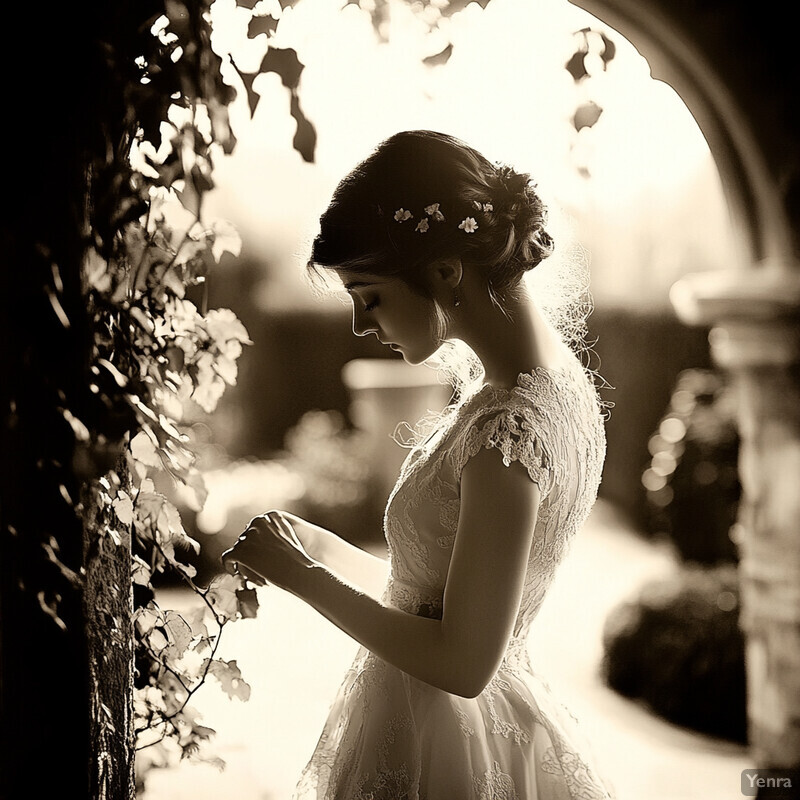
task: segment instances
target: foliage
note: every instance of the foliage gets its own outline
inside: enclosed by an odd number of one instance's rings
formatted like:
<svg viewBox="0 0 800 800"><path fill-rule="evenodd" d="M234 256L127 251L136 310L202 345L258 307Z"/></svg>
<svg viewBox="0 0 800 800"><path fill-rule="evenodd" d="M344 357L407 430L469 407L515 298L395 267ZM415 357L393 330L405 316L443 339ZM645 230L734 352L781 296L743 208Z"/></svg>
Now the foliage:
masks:
<svg viewBox="0 0 800 800"><path fill-rule="evenodd" d="M226 111L236 92L222 80L222 57L211 46L210 2L189 3L169 0L143 8L125 7L129 17L118 26L119 38L106 49L107 66L117 77L125 103L116 124L105 127L106 157L90 164L90 233L84 257L83 288L93 337L92 372L93 414L63 410L78 442L82 442L86 474L96 473L98 451L111 454L100 462L110 462L123 444L124 459L91 483L84 500L95 536L123 548L131 541L136 676L133 711L138 750L147 748L149 763L167 763L173 753L197 759L213 731L201 724L188 702L210 675L229 696L247 700L250 691L235 662L217 658L221 631L229 621L256 615L257 597L240 577L218 576L206 588L195 584L195 568L186 562L186 554L199 546L186 532L177 505L198 511L206 498L191 439L191 408L211 414L226 387L237 382L237 361L249 339L245 329L230 309L205 309L204 279L228 252L238 256L239 240L226 222L203 220L203 198L213 187L214 157L232 152L235 142ZM201 601L190 613L161 609L154 598L153 578L166 570L180 575ZM292 92L293 113L297 112L296 91L300 70L291 50L269 51L262 68L278 72ZM313 128L304 123L303 156L313 158Z"/></svg>
<svg viewBox="0 0 800 800"><path fill-rule="evenodd" d="M183 756L195 756L213 731L199 724L188 702L209 674L215 677L230 695L246 699L248 689L235 663L215 658L222 628L229 620L255 614L255 594L238 579L226 576L204 589L193 584L194 568L182 561L182 552L198 546L186 533L174 501L178 495L192 508L200 509L205 496L183 414L190 403L212 412L226 386L236 382L237 362L248 334L230 309L201 310L187 293L203 284L206 273L227 251L238 255L238 240L225 224L202 222L203 197L211 188L214 151L230 152L235 144L225 110L235 93L220 80L220 57L211 49L208 7L169 0L136 40L111 55L127 82L129 126L112 159L93 165L92 239L84 263L84 292L94 335L93 372L97 397L117 420L126 444L124 462L92 484L85 503L96 506L95 535L123 544L122 528L131 532L136 678L134 724L138 748L172 740ZM186 616L158 607L152 587L153 575L168 569L178 572L203 600L199 611ZM77 439L92 440L109 435L69 414Z"/></svg>
<svg viewBox="0 0 800 800"><path fill-rule="evenodd" d="M597 123L604 110L591 95L592 78L598 74L606 71L616 54L616 45L602 32L587 27L574 32L575 51L565 64L565 68L572 78L581 96L572 119L572 125L577 134L572 147L578 173L586 179L591 175L586 157L581 148L585 133Z"/></svg>
<svg viewBox="0 0 800 800"><path fill-rule="evenodd" d="M715 568L684 567L673 577L647 583L636 598L621 604L609 614L604 628L603 641L604 652L602 670L606 683L624 696L640 700L652 710L673 722L709 734L743 743L747 740L744 637L739 625L739 586L735 565L723 565Z"/></svg>
<svg viewBox="0 0 800 800"><path fill-rule="evenodd" d="M96 372L110 374L119 390L115 402L126 407L135 421L126 451L127 471L113 470L93 485L92 500L102 509L103 535L114 537L118 525L132 530L133 579L138 606L133 614L137 639L135 723L141 746L154 742L151 731L158 731L157 741L173 735L186 755L195 753L210 731L197 723L186 703L209 673L242 699L247 692L234 663L227 664L214 657L223 625L232 618L254 614L254 594L234 578L219 580L206 589L194 586L194 568L182 561L182 552L198 546L186 533L174 501L177 497L197 511L204 501L204 491L184 421L184 409L192 403L211 413L225 388L236 381L236 362L249 338L231 310L215 308L203 314L186 295L186 288L196 284L222 247L236 247L220 234L220 226L203 229L198 218L178 237L168 225L155 197L151 197L147 217L127 223L117 238L118 248L105 260L95 250L87 260L87 302L95 324ZM202 599L206 613L186 619L173 611L162 611L155 602L151 582L154 574L168 569L178 572ZM209 634L208 625L214 623L217 632Z"/></svg>
<svg viewBox="0 0 800 800"><path fill-rule="evenodd" d="M672 542L682 559L702 564L712 564L723 561L737 561L737 552L731 534L735 522L740 494L737 466L739 443L733 399L725 382L715 371L694 369L684 371L679 375L667 409L648 445L652 458L642 477L647 496L652 531Z"/></svg>
<svg viewBox="0 0 800 800"><path fill-rule="evenodd" d="M627 697L638 698L657 713L678 724L740 742L746 742L744 639L739 623L739 582L736 568L737 552L730 534L736 515L740 490L737 474L738 437L731 391L719 375L711 370L691 369L680 373L667 409L648 444L652 458L643 475L653 532L671 542L681 560L676 577L647 583L638 597L620 604L608 616L604 633L604 677L609 686Z"/></svg>

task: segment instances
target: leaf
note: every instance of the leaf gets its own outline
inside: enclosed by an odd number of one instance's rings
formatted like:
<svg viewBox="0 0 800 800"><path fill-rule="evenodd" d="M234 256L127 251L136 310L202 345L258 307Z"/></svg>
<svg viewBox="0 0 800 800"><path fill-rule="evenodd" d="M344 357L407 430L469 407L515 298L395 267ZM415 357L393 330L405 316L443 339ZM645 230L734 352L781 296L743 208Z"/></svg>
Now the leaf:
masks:
<svg viewBox="0 0 800 800"><path fill-rule="evenodd" d="M279 21L270 15L257 15L252 17L248 26L247 37L253 39L262 34L269 36L276 30Z"/></svg>
<svg viewBox="0 0 800 800"><path fill-rule="evenodd" d="M490 1L491 0L449 0L449 2L440 9L443 16L448 17L463 9L472 2L476 2L483 10L487 7Z"/></svg>
<svg viewBox="0 0 800 800"><path fill-rule="evenodd" d="M575 82L578 83L588 77L588 72L585 65L585 57L587 54L587 50L579 48L565 64L565 68L570 74Z"/></svg>
<svg viewBox="0 0 800 800"><path fill-rule="evenodd" d="M259 604L257 593L255 589L241 589L236 591L236 595L239 605L239 612L242 618L256 618Z"/></svg>
<svg viewBox="0 0 800 800"><path fill-rule="evenodd" d="M603 44L603 48L600 54L600 56L606 66L611 60L613 60L616 54L616 45L605 34L601 33L600 34Z"/></svg>
<svg viewBox="0 0 800 800"><path fill-rule="evenodd" d="M134 584L145 586L149 586L151 578L151 570L149 566L141 557L134 555L132 559L132 564L131 568L132 572L132 580Z"/></svg>
<svg viewBox="0 0 800 800"><path fill-rule="evenodd" d="M239 611L239 600L236 593L244 588L242 577L223 574L214 578L208 590L206 597L216 614L224 619L235 619Z"/></svg>
<svg viewBox="0 0 800 800"><path fill-rule="evenodd" d="M449 61L453 51L453 46L450 42L441 52L423 59L423 63L428 66L437 66L445 64Z"/></svg>
<svg viewBox="0 0 800 800"><path fill-rule="evenodd" d="M293 90L297 89L304 66L300 61L295 50L291 48L282 48L270 47L262 60L259 70L262 73L273 72L279 75L284 86Z"/></svg>
<svg viewBox="0 0 800 800"><path fill-rule="evenodd" d="M186 287L183 281L173 267L166 271L162 277L162 281L163 285L179 298L184 298Z"/></svg>
<svg viewBox="0 0 800 800"><path fill-rule="evenodd" d="M158 452L149 437L143 431L139 431L131 441L130 446L130 450L132 455L135 460L147 466L160 468L162 465Z"/></svg>
<svg viewBox="0 0 800 800"><path fill-rule="evenodd" d="M237 141L236 137L231 128L227 104L213 97L206 100L206 105L211 123L212 127L214 141L221 145L224 153L229 156L233 151ZM236 91L234 87L226 86L231 95L231 100L236 95Z"/></svg>
<svg viewBox="0 0 800 800"><path fill-rule="evenodd" d="M214 729L200 725L192 725L192 732L194 736L203 741L207 741L217 734Z"/></svg>
<svg viewBox="0 0 800 800"><path fill-rule="evenodd" d="M242 242L238 232L233 224L226 220L216 220L212 226L213 235L212 250L212 254L216 262L219 263L224 253L229 253L235 257L239 257L241 250Z"/></svg>
<svg viewBox="0 0 800 800"><path fill-rule="evenodd" d="M186 651L191 643L193 638L192 630L189 624L185 621L181 615L173 611L167 611L166 614L165 628L169 635L170 643L167 654L169 658L180 659Z"/></svg>
<svg viewBox="0 0 800 800"><path fill-rule="evenodd" d="M208 667L208 673L214 676L219 682L224 692L232 699L236 697L243 701L247 701L250 696L250 687L246 682L242 680L240 668L239 670L236 660L226 662L220 659L216 659L211 661Z"/></svg>
<svg viewBox="0 0 800 800"><path fill-rule="evenodd" d="M303 158L308 163L314 163L316 140L316 132L314 127L302 112L297 94L292 91L290 107L291 113L297 124L297 128L293 141L293 147Z"/></svg>
<svg viewBox="0 0 800 800"><path fill-rule="evenodd" d="M252 344L247 330L231 309L223 308L209 310L205 317L205 325L211 337L219 346L231 340L235 340L244 344Z"/></svg>
<svg viewBox="0 0 800 800"><path fill-rule="evenodd" d="M152 603L146 607L137 609L134 613L133 618L134 625L142 637L146 635L158 624L163 620L163 613Z"/></svg>
<svg viewBox="0 0 800 800"><path fill-rule="evenodd" d="M215 362L215 368L220 377L230 386L235 386L238 372L236 362L228 358L225 355L219 354Z"/></svg>
<svg viewBox="0 0 800 800"><path fill-rule="evenodd" d="M213 378L204 380L196 386L190 398L204 411L209 414L213 413L220 399L224 393L226 386L224 380L220 377L215 375Z"/></svg>
<svg viewBox="0 0 800 800"><path fill-rule="evenodd" d="M188 508L193 511L197 512L201 511L207 499L208 493L202 474L195 468L191 468L183 478L183 484L177 487L179 495Z"/></svg>
<svg viewBox="0 0 800 800"><path fill-rule="evenodd" d="M179 199L182 206L191 214L196 218L200 218L200 212L202 197L197 191L192 181L188 178L184 178L184 188L181 190L176 189L175 193Z"/></svg>
<svg viewBox="0 0 800 800"><path fill-rule="evenodd" d="M598 120L602 113L603 109L593 101L588 101L580 106L576 111L573 120L573 125L577 132L586 127L592 127Z"/></svg>
<svg viewBox="0 0 800 800"><path fill-rule="evenodd" d="M258 75L258 73L245 73L240 70L232 58L231 63L238 74L244 85L246 91L251 118L252 118L262 96L253 89L254 80Z"/></svg>
<svg viewBox="0 0 800 800"><path fill-rule="evenodd" d="M115 514L121 523L126 526L131 524L133 519L133 502L129 495L124 491L120 491L112 503Z"/></svg>

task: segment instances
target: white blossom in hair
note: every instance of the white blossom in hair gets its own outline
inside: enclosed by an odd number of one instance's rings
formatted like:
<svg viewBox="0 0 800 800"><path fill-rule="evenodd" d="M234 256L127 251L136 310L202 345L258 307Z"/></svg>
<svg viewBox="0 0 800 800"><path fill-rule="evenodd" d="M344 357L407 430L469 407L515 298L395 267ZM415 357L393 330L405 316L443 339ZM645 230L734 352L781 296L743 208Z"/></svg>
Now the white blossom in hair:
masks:
<svg viewBox="0 0 800 800"><path fill-rule="evenodd" d="M483 209L482 209L485 213L492 212L493 210L493 206L491 202L488 202L483 204Z"/></svg>
<svg viewBox="0 0 800 800"><path fill-rule="evenodd" d="M472 233L479 228L475 219L471 217L467 217L459 224L458 228L463 230L467 233Z"/></svg>
<svg viewBox="0 0 800 800"><path fill-rule="evenodd" d="M396 211L394 215L394 219L399 222L405 221L411 218L412 216L411 212L402 208L401 208Z"/></svg>
<svg viewBox="0 0 800 800"><path fill-rule="evenodd" d="M429 224L427 219L421 219L418 223L414 231L418 231L421 233L427 232L429 228Z"/></svg>
<svg viewBox="0 0 800 800"><path fill-rule="evenodd" d="M445 220L445 217L439 209L440 205L439 203L435 203L425 207L424 212L429 216L436 222L441 222Z"/></svg>

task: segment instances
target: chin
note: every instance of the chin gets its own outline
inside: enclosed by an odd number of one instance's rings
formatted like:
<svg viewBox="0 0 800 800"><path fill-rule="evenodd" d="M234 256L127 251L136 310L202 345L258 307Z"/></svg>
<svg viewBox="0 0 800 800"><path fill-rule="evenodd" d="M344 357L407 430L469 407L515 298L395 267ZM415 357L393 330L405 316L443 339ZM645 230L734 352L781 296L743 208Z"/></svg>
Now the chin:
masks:
<svg viewBox="0 0 800 800"><path fill-rule="evenodd" d="M402 355L403 360L410 365L416 366L424 363L433 353L416 351L418 352L402 350L398 348L398 352Z"/></svg>

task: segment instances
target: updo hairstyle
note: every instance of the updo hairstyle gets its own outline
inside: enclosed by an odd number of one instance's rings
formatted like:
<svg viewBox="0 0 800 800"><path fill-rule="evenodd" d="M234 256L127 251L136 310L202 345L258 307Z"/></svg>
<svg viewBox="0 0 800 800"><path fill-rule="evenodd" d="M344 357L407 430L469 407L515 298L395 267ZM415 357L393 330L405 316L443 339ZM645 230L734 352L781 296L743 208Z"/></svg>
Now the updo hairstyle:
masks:
<svg viewBox="0 0 800 800"><path fill-rule="evenodd" d="M529 175L506 166L494 164L470 146L446 134L423 130L397 133L383 142L341 181L320 221L319 232L314 241L308 265L311 270L325 269L399 277L421 295L430 296L425 281L425 268L439 258L459 257L465 269L477 268L484 274L492 300L502 307L504 299L516 288L525 272L534 268L553 251L553 241L545 229L546 210Z"/></svg>

